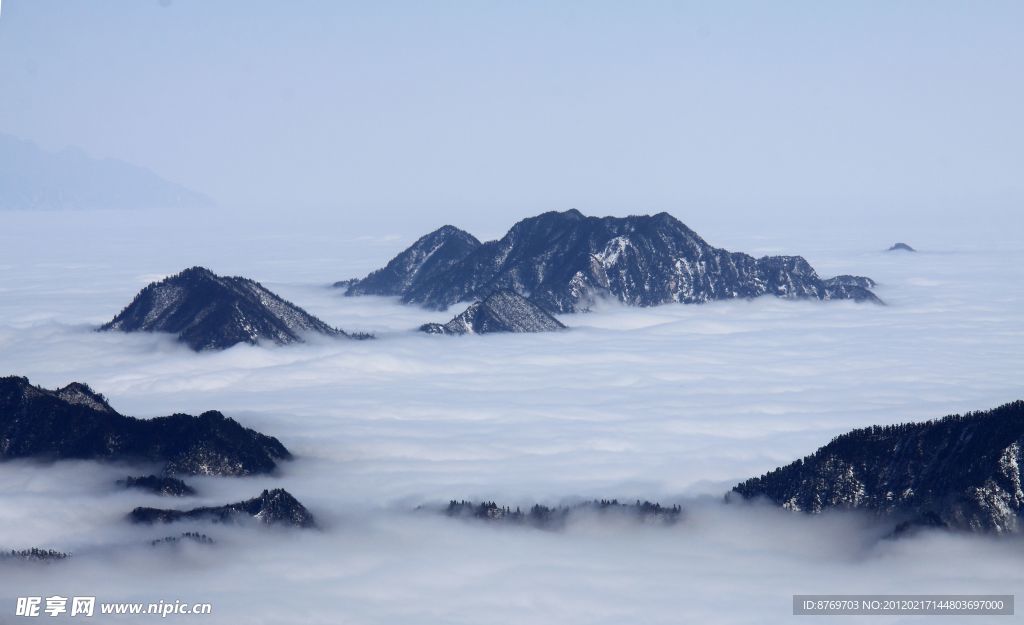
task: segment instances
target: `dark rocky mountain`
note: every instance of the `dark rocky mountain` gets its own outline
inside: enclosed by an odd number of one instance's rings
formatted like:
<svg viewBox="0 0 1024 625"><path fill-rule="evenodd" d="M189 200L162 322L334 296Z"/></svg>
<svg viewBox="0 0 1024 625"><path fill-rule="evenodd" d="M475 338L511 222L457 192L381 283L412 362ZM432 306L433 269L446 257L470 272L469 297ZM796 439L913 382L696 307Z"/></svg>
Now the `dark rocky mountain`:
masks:
<svg viewBox="0 0 1024 625"><path fill-rule="evenodd" d="M177 335L178 339L196 351L227 348L240 343L254 344L265 341L281 344L302 342L304 333L317 333L330 336L347 336L343 331L333 328L297 306L281 298L255 281L240 277L221 277L202 267L193 267L161 281L150 284L137 294L133 301L111 321L100 327L100 331L147 332L165 332Z"/></svg>
<svg viewBox="0 0 1024 625"><path fill-rule="evenodd" d="M390 296L401 295L415 284L421 284L435 280L461 261L479 246L480 242L470 234L453 226L447 225L422 237L388 263L384 268L377 270L360 280L348 280L335 283L335 287L348 287L347 295L377 295Z"/></svg>
<svg viewBox="0 0 1024 625"><path fill-rule="evenodd" d="M433 334L482 334L500 332L541 332L565 329L564 325L549 313L520 295L507 289L501 289L493 292L482 300L472 304L463 312L445 324L432 323L421 326L419 330Z"/></svg>
<svg viewBox="0 0 1024 625"><path fill-rule="evenodd" d="M886 251L900 251L915 252L916 250L908 244L901 242L897 242Z"/></svg>
<svg viewBox="0 0 1024 625"><path fill-rule="evenodd" d="M263 524L272 525L287 525L306 528L316 527L313 515L297 500L289 493L282 489L265 490L257 497L240 502L214 507L202 507L186 510L161 509L146 507L135 508L129 515L131 521L137 523L167 523L185 520L202 520L220 523L238 522L253 519Z"/></svg>
<svg viewBox="0 0 1024 625"><path fill-rule="evenodd" d="M163 463L165 473L235 476L271 472L276 466L276 461L291 458L289 451L275 438L258 433L215 411L209 411L197 416L181 414L150 419L139 419L122 415L113 410L102 396L91 391L87 385L76 384L54 391L31 385L27 377L0 377L0 459L35 457L57 459L84 459L157 462Z"/></svg>
<svg viewBox="0 0 1024 625"><path fill-rule="evenodd" d="M572 505L552 507L537 504L524 512L519 508L513 509L507 506L499 506L494 501L477 503L452 500L444 511L447 516L454 517L532 526L543 529L561 529L568 523L571 517L589 514L594 515L606 515L646 522L669 524L677 522L681 518L682 510L678 505L666 507L658 503L637 500L635 504L624 504L614 500L595 500Z"/></svg>
<svg viewBox="0 0 1024 625"><path fill-rule="evenodd" d="M118 481L118 485L128 488L134 488L144 490L162 496L190 496L196 494L196 490L180 479L168 476L164 476L148 475L149 476L131 477Z"/></svg>
<svg viewBox="0 0 1024 625"><path fill-rule="evenodd" d="M838 437L811 455L736 486L733 491L744 498L765 498L790 510L816 513L835 508L864 509L900 522L903 530L914 525L943 526L956 529L1002 533L1020 532L1024 501L1020 469L1024 461L1024 402L1018 401L988 411L955 415L932 421L858 429Z"/></svg>
<svg viewBox="0 0 1024 625"><path fill-rule="evenodd" d="M797 256L770 256L758 258L713 247L667 212L652 216L608 217L586 217L575 209L564 212L549 212L517 222L502 239L473 246L469 239L427 272L415 261L424 254L411 248L394 259L395 271L381 270L361 280L347 282L347 294L377 293L401 296L403 301L442 310L458 302L482 298L499 289L508 289L523 294L540 307L556 313L586 311L600 298L612 298L629 305L649 306L673 302L692 303L766 295L822 300L841 299L880 302L868 288L845 281L838 282L822 280L804 258Z"/></svg>

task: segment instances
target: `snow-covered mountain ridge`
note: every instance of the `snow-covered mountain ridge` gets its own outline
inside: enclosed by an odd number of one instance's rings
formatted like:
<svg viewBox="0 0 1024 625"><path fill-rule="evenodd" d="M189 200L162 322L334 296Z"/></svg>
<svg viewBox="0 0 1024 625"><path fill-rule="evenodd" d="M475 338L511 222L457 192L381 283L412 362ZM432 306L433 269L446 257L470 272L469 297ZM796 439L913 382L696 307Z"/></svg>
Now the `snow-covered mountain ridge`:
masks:
<svg viewBox="0 0 1024 625"><path fill-rule="evenodd" d="M517 222L500 240L481 243L465 232L448 225L423 237L382 268L362 279L339 282L348 295L370 294L400 296L404 302L442 310L457 302L483 298L498 289L508 289L523 295L542 308L555 313L586 311L600 298L610 298L632 306L650 306L673 302L694 303L769 295L796 299L880 301L870 289L874 284L870 279L851 275L822 280L806 260L799 256L766 256L761 258L713 247L669 213L623 217L587 217L575 209L563 212L549 212Z"/></svg>

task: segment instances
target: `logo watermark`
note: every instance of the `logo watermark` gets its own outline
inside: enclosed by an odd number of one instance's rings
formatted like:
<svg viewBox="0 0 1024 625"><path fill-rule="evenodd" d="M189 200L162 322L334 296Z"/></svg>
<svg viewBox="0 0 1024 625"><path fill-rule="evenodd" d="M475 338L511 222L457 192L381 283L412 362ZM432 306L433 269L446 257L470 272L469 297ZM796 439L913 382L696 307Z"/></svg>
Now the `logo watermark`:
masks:
<svg viewBox="0 0 1024 625"><path fill-rule="evenodd" d="M793 595L793 614L822 616L841 615L880 615L937 616L1014 615L1014 595Z"/></svg>
<svg viewBox="0 0 1024 625"><path fill-rule="evenodd" d="M62 615L92 617L97 613L105 615L157 615L163 618L172 615L199 615L212 613L212 603L193 603L178 601L161 601L153 603L133 602L106 602L98 603L95 596L79 596L67 597L59 595L46 597L38 596L17 597L14 616L25 617L36 617L43 616L56 617Z"/></svg>

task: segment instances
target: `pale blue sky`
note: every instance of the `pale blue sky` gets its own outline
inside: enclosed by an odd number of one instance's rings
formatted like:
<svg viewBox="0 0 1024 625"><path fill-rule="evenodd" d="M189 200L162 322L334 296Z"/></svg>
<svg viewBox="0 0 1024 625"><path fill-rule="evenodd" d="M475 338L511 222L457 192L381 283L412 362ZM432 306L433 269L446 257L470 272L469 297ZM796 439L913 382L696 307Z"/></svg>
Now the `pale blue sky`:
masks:
<svg viewBox="0 0 1024 625"><path fill-rule="evenodd" d="M503 222L544 210L576 207L589 213L734 211L738 214L832 216L847 212L912 215L1017 211L1024 196L1024 2L358 2L190 0L4 0L0 31L0 130L53 148L76 144L91 153L135 162L217 198L222 205L361 212L390 217L426 211L447 222L480 210L500 214Z"/></svg>

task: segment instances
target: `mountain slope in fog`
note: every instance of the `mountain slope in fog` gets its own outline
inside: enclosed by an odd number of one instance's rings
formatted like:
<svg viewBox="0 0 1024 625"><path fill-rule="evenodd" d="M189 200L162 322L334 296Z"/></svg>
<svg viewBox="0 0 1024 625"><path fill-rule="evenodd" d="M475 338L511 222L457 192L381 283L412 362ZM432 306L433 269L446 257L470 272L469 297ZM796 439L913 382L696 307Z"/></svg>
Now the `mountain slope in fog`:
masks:
<svg viewBox="0 0 1024 625"><path fill-rule="evenodd" d="M257 344L263 340L281 345L303 341L302 334L315 333L331 336L349 336L344 332L328 325L299 307L281 298L255 281L240 277L221 277L202 267L192 267L161 281L152 283L139 292L131 303L111 321L100 327L100 331L147 332L165 332L177 335L178 339L196 351L222 349L241 343Z"/></svg>
<svg viewBox="0 0 1024 625"><path fill-rule="evenodd" d="M117 482L118 485L128 489L138 489L162 496L173 496L178 497L196 495L195 489L180 479L169 476L146 475L137 477L131 476Z"/></svg>
<svg viewBox="0 0 1024 625"><path fill-rule="evenodd" d="M480 301L472 304L463 312L445 324L432 323L421 326L420 330L432 334L482 334L500 332L541 332L565 329L564 325L549 313L520 295L507 289L502 289L492 293Z"/></svg>
<svg viewBox="0 0 1024 625"><path fill-rule="evenodd" d="M29 210L167 208L193 208L209 206L213 203L208 197L164 179L147 169L112 159L94 159L76 148L67 148L59 152L48 152L30 142L0 133L0 209Z"/></svg>
<svg viewBox="0 0 1024 625"><path fill-rule="evenodd" d="M284 489L263 490L259 496L240 502L213 507L202 507L188 510L161 509L146 507L135 508L128 516L131 521L137 523L167 523L185 520L206 520L223 523L236 521L251 517L264 524L271 525L287 525L306 528L316 527L314 517L300 502Z"/></svg>
<svg viewBox="0 0 1024 625"><path fill-rule="evenodd" d="M863 509L927 525L940 525L958 529L1004 533L1018 532L1022 529L1021 516L1024 512L1021 467L1024 462L1024 402L1018 401L988 411L949 416L939 420L859 429L843 435L803 459L737 485L733 491L746 498L764 497L790 510L818 513L833 508Z"/></svg>
<svg viewBox="0 0 1024 625"><path fill-rule="evenodd" d="M799 256L769 256L758 258L713 247L667 212L651 216L588 218L575 209L563 212L549 212L520 221L500 240L474 245L475 239L453 228L440 230L418 241L383 268L362 279L340 283L352 295L370 293L401 296L403 301L442 310L457 302L482 298L499 289L508 289L524 295L543 308L558 313L586 311L600 298L610 297L628 305L649 306L672 302L699 303L725 299L750 298L768 294L786 298L829 300L838 299L880 302L866 285L820 278L806 260ZM429 249L448 249L444 244L451 243L443 262L433 262Z"/></svg>
<svg viewBox="0 0 1024 625"><path fill-rule="evenodd" d="M275 438L258 433L215 411L209 411L197 416L181 414L150 419L139 419L122 415L113 410L102 396L91 391L87 385L77 383L55 391L31 385L26 377L0 377L0 459L33 457L59 459L88 459L118 461L143 461L164 463L165 473L237 476L272 472L277 461L290 458L290 452ZM69 400L68 388L74 389Z"/></svg>
<svg viewBox="0 0 1024 625"><path fill-rule="evenodd" d="M446 225L422 237L393 259L383 268L373 272L363 279L338 282L335 286L348 287L347 295L376 295L389 296L400 295L415 285L429 283L445 273L482 244L469 233L452 226Z"/></svg>

